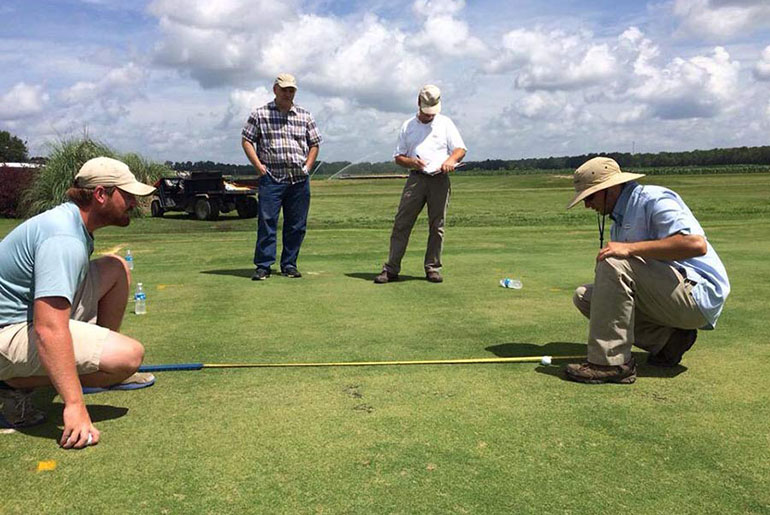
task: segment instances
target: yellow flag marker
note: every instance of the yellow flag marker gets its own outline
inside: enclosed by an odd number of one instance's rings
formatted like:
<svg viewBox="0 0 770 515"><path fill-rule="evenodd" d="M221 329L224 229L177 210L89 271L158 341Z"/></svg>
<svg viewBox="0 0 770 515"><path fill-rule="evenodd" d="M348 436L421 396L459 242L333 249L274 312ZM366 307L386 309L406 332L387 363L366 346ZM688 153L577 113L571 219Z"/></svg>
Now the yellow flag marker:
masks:
<svg viewBox="0 0 770 515"><path fill-rule="evenodd" d="M46 461L42 461L38 462L37 469L38 472L45 471L52 471L56 469L57 464L55 460L50 460Z"/></svg>

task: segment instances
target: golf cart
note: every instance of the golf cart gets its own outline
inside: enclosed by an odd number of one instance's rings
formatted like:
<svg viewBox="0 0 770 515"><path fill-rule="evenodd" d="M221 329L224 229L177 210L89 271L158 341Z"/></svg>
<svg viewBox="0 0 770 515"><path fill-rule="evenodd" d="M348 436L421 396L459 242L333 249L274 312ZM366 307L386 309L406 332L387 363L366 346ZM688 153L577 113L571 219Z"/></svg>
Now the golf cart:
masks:
<svg viewBox="0 0 770 515"><path fill-rule="evenodd" d="M198 172L186 173L182 172L176 177L159 179L155 184L157 190L151 202L151 213L153 217L162 217L165 212L174 211L183 211L193 215L199 220L216 220L220 213L227 213L235 209L240 218L255 218L258 213L258 207L255 188L224 180L221 172Z"/></svg>

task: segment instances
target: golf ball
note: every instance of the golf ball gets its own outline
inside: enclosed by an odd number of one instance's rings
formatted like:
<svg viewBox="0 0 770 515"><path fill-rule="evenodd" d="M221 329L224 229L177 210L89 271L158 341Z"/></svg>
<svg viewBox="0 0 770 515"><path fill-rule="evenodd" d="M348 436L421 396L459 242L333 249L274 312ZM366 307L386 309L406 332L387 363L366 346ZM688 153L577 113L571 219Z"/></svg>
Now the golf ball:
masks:
<svg viewBox="0 0 770 515"><path fill-rule="evenodd" d="M551 365L552 361L552 357L546 355L541 358L541 364L545 366Z"/></svg>
<svg viewBox="0 0 770 515"><path fill-rule="evenodd" d="M87 444L85 445L90 446L92 444L93 440L92 434L90 432L88 435Z"/></svg>

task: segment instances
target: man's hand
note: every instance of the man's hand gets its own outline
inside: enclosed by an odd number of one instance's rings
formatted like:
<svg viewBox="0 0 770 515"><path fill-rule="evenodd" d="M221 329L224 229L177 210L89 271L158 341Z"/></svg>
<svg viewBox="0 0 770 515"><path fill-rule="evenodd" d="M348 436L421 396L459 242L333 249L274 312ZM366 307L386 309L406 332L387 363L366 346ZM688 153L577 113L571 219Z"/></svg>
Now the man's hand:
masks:
<svg viewBox="0 0 770 515"><path fill-rule="evenodd" d="M610 241L607 246L600 250L596 258L597 262L612 257L624 259L635 256L647 259L654 259L670 261L675 260L681 260L704 255L709 250L705 239L702 235L676 234L660 240L651 240L625 243Z"/></svg>
<svg viewBox="0 0 770 515"><path fill-rule="evenodd" d="M426 165L427 167L427 162L422 159L418 156L417 157L411 158L411 168L418 170L425 170Z"/></svg>
<svg viewBox="0 0 770 515"><path fill-rule="evenodd" d="M457 161L450 156L445 162L441 164L440 171L443 173L449 173L455 170L455 169L457 165Z"/></svg>
<svg viewBox="0 0 770 515"><path fill-rule="evenodd" d="M602 261L610 257L614 257L624 259L632 256L631 249L632 251L632 243L616 242L610 241L605 247L600 250L595 261Z"/></svg>
<svg viewBox="0 0 770 515"><path fill-rule="evenodd" d="M267 168L263 163L259 162L255 163L255 168L258 173L259 176L261 177L267 174Z"/></svg>
<svg viewBox="0 0 770 515"><path fill-rule="evenodd" d="M100 432L92 423L90 417L84 404L70 404L65 406L63 413L64 428L60 442L61 447L67 449L81 449L89 445L96 445L100 439ZM89 434L92 440L89 443Z"/></svg>

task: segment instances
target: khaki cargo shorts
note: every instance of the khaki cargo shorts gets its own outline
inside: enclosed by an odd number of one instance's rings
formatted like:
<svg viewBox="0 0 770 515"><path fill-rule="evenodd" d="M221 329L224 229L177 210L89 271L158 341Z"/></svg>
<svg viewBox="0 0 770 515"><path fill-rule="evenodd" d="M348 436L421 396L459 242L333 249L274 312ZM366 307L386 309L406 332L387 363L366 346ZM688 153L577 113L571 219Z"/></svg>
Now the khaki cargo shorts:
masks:
<svg viewBox="0 0 770 515"><path fill-rule="evenodd" d="M78 375L88 374L98 371L102 352L110 331L106 328L96 325L99 296L99 276L97 266L91 261L86 277L75 296L69 326L72 337ZM48 375L39 358L34 329L31 322L20 322L0 328L0 380L21 377L44 376Z"/></svg>

